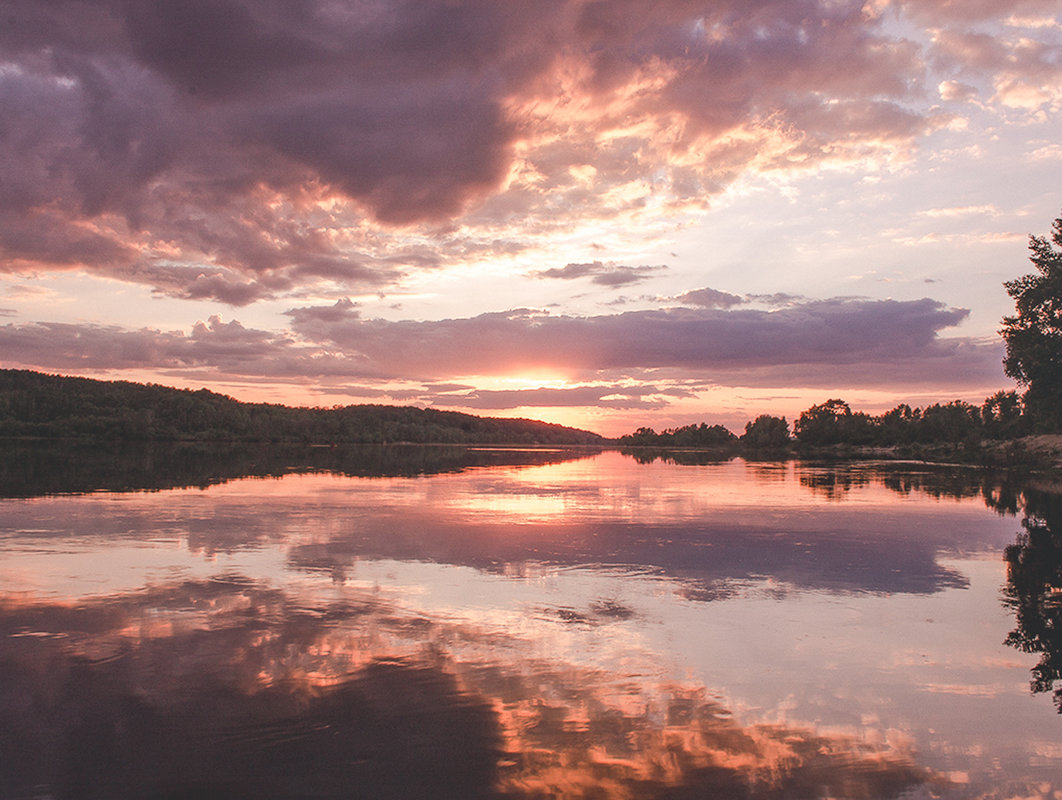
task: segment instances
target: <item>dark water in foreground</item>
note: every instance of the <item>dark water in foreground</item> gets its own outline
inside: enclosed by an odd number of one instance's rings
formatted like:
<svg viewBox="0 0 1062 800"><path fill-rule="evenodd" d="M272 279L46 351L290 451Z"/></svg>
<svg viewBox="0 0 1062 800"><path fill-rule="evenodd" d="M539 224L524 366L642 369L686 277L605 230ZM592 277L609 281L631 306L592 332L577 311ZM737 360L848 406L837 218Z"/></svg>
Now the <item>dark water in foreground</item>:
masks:
<svg viewBox="0 0 1062 800"><path fill-rule="evenodd" d="M263 448L253 451L1 452L0 470L0 798L476 798L480 797L737 798L1057 798L1062 796L1062 721L1053 692L1062 662L1062 499L1041 487L1003 484L977 471L917 466L639 460L616 452L403 448L331 451Z"/></svg>

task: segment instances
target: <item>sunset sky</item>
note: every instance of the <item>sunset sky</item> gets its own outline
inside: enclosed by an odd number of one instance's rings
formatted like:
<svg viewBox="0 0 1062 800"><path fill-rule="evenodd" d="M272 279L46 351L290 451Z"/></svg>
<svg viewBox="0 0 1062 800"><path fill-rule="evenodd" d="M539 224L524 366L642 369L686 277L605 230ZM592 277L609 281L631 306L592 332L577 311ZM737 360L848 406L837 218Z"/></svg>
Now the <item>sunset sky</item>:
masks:
<svg viewBox="0 0 1062 800"><path fill-rule="evenodd" d="M391 403L544 419L612 434L705 421L738 430L758 413L795 414L832 396L874 414L903 402L974 401L1014 384L1001 372L1000 317L1014 309L1001 283L1028 270L1027 236L1046 234L1062 209L1062 17L1057 0L535 0L6 0L0 19L0 366L215 390L246 400L312 405Z"/></svg>

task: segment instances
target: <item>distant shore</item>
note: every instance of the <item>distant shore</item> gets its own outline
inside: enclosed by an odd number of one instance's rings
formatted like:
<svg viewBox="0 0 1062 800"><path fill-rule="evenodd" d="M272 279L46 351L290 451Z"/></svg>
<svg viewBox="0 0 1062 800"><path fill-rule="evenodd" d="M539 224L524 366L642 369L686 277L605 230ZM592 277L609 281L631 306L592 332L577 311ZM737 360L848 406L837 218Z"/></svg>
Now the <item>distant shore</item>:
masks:
<svg viewBox="0 0 1062 800"><path fill-rule="evenodd" d="M908 460L1032 471L1062 471L1062 434L1039 434L1008 440L986 440L970 443L941 443L881 446L859 445L835 445L795 449L796 454L803 457Z"/></svg>
<svg viewBox="0 0 1062 800"><path fill-rule="evenodd" d="M810 446L793 443L785 448L755 449L743 446L740 442L714 447L632 446L613 440L608 445L632 454L677 453L698 454L703 461L723 460L737 456L754 459L869 460L910 461L1028 472L1039 472L1062 476L1062 434L1039 434L1008 440L984 440L973 443L945 443L890 445L861 445L841 444Z"/></svg>

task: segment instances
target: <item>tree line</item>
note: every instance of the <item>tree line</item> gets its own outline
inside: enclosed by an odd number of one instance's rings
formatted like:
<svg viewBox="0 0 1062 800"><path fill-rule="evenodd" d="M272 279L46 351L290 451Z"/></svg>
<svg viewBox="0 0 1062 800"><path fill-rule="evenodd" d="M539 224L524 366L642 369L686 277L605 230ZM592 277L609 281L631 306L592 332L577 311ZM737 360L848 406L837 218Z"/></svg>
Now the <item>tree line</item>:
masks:
<svg viewBox="0 0 1062 800"><path fill-rule="evenodd" d="M1035 432L1035 426L1026 411L1021 398L1015 391L999 391L988 398L979 406L959 400L916 408L904 403L877 416L853 411L844 400L832 399L809 408L798 417L793 426L793 438L799 444L815 446L840 444L889 446L893 445L949 443L954 444L973 443L983 439L1000 440L1014 439Z"/></svg>
<svg viewBox="0 0 1062 800"><path fill-rule="evenodd" d="M607 440L595 433L533 420L488 418L450 411L378 405L354 405L329 408L301 408L261 403L245 403L204 389L194 391L123 381L104 381L51 375L25 370L0 370L0 437L58 437L150 441L231 441L333 443L411 443L602 444ZM620 445L692 448L723 448L739 445L754 449L776 449L790 446L952 444L988 439L1007 440L1033 433L1062 432L1062 217L1055 219L1051 237L1029 236L1030 259L1037 271L1003 283L1015 303L1015 314L1003 318L1000 333L1007 348L1003 368L1025 391L998 391L978 406L959 400L915 409L904 403L877 417L854 411L842 399L831 399L803 411L790 429L786 418L763 414L747 424L740 438L722 425L694 424L659 432L645 426L617 440Z"/></svg>
<svg viewBox="0 0 1062 800"><path fill-rule="evenodd" d="M250 442L349 443L536 444L549 445L599 444L605 440L593 432L533 420L480 417L451 411L380 405L354 405L325 408L291 407L277 404L247 403L204 389L196 391L124 381L108 381L52 375L26 370L0 370L0 437L56 437L119 441L241 441Z"/></svg>
<svg viewBox="0 0 1062 800"><path fill-rule="evenodd" d="M746 424L743 435L738 436L722 425L697 424L657 432L650 428L641 428L617 440L624 446L689 447L717 447L740 446L757 450L786 448L793 445L815 447L838 445L869 446L890 446L924 444L966 444L988 439L999 440L1014 439L1037 431L1038 427L1016 391L998 391L978 406L960 400L918 408L903 404L876 416L852 410L848 403L840 399L829 399L802 412L791 427L786 418L764 414Z"/></svg>

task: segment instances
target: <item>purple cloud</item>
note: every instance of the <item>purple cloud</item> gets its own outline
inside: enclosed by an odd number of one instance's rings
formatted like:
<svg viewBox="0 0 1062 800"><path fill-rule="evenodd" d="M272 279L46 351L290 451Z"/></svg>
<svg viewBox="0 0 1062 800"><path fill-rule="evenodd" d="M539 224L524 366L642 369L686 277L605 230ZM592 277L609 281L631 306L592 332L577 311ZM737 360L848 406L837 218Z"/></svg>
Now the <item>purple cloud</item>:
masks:
<svg viewBox="0 0 1062 800"><path fill-rule="evenodd" d="M745 302L743 297L707 287L689 291L675 298L677 302L687 305L691 305L709 308L726 309Z"/></svg>
<svg viewBox="0 0 1062 800"><path fill-rule="evenodd" d="M620 287L642 282L650 278L653 274L667 269L667 266L633 266L606 264L599 261L585 263L569 263L565 267L548 269L531 274L537 277L569 280L589 277L594 284L610 287Z"/></svg>
<svg viewBox="0 0 1062 800"><path fill-rule="evenodd" d="M979 22L1000 17L1001 7L993 0L902 0L897 4L906 13L918 18L929 20L936 24L951 22ZM1012 0L1006 4L1005 14L1014 16L1047 14L1052 16L1058 12L1057 4L1051 0Z"/></svg>
<svg viewBox="0 0 1062 800"><path fill-rule="evenodd" d="M194 325L190 334L149 329L131 330L109 325L60 323L9 324L0 327L0 350L4 355L2 362L4 367L21 366L68 371L141 369L152 368L174 372L210 369L215 377L235 376L268 377L282 380L299 376L318 378L329 375L349 375L358 366L341 357L301 345L289 337L246 328L237 321L227 323L215 316L207 322Z"/></svg>
<svg viewBox="0 0 1062 800"><path fill-rule="evenodd" d="M350 300L289 310L291 334L272 334L215 318L195 325L190 333L64 323L8 324L0 327L0 346L4 366L27 366L68 371L154 368L222 379L313 380L321 391L353 383L377 390L383 382L422 383L420 398L434 402L501 408L532 400L569 406L575 400L626 407L662 396L686 396L698 385L926 387L994 385L1002 381L1000 344L938 336L941 331L959 323L968 313L931 300L883 301L846 298L793 304L779 310L678 308L588 317L561 316L526 310L433 321L391 321L363 318ZM444 384L462 376L513 375L542 369L558 370L583 381L584 386L513 393Z"/></svg>
<svg viewBox="0 0 1062 800"><path fill-rule="evenodd" d="M985 42L965 30L940 35L931 55L895 33L862 2L633 0L611 3L546 0L534 4L468 0L371 0L364 2L261 0L7 0L0 39L0 271L83 270L188 298L214 298L237 306L323 284L367 290L388 286L410 271L525 247L524 235L647 209L649 193L674 205L701 205L751 168L782 169L906 147L933 123L923 105L928 60L957 59L991 78L1001 76L999 97L1018 96L1022 75L1041 84L1058 78L1057 47ZM1004 7L986 0L961 6L968 19L1052 10L1050 3L1027 0ZM897 4L903 14L930 22L957 18L960 3L938 1ZM652 267L614 267L588 276L600 286L622 286L645 278ZM434 241L431 251L410 245L402 235L413 229ZM375 237L351 234L369 220Z"/></svg>
<svg viewBox="0 0 1062 800"><path fill-rule="evenodd" d="M556 316L524 310L460 319L398 323L361 317L351 301L290 310L291 332L276 334L213 318L184 332L85 324L12 322L0 326L0 367L33 369L111 378L127 370L135 380L150 370L152 380L186 386L209 385L244 399L289 397L288 402L376 402L429 405L490 411L527 407L594 407L616 413L659 412L671 404L724 386L821 390L825 397L860 387L939 398L942 393L979 397L1003 385L1001 344L938 335L962 319L965 313L930 300L903 302L846 299L795 303L777 311L698 309L670 309L589 317ZM543 369L564 374L569 385L500 390L476 376L533 374ZM744 420L738 411L727 420L739 429ZM297 400L285 387L301 387Z"/></svg>
<svg viewBox="0 0 1062 800"><path fill-rule="evenodd" d="M774 311L675 308L592 317L555 316L523 309L468 318L422 322L361 319L347 304L289 310L293 330L304 339L360 356L368 363L388 367L384 374L422 379L465 374L506 374L546 366L583 372L665 369L708 370L825 363L834 366L873 363L899 366L911 360L945 357L949 346L936 337L940 330L958 324L969 312L948 308L931 299L904 302L841 299L807 302Z"/></svg>

